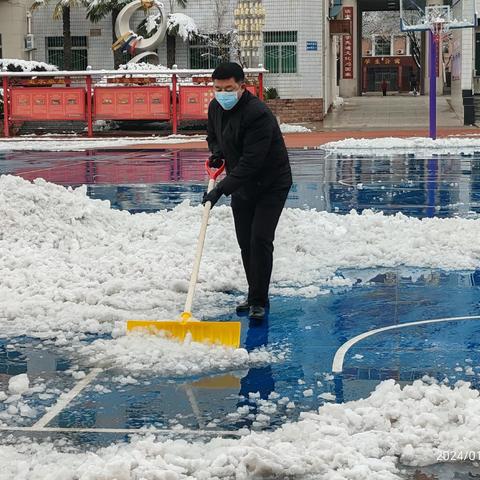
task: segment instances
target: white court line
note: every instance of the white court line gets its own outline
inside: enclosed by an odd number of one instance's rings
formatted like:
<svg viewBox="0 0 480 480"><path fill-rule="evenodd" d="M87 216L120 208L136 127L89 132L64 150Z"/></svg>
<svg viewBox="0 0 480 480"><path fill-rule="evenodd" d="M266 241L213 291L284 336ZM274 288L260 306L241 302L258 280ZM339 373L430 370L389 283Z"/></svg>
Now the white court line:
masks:
<svg viewBox="0 0 480 480"><path fill-rule="evenodd" d="M103 369L98 368L94 368L79 382L68 392L61 395L56 404L49 409L47 413L36 422L31 428L41 429L44 427L66 407L86 386L88 386Z"/></svg>
<svg viewBox="0 0 480 480"><path fill-rule="evenodd" d="M114 428L83 428L43 427L35 427L35 425L31 427L18 427L12 426L0 427L0 432L30 432L39 433L43 432L60 433L100 433L123 434L176 434L210 435L219 436L242 436L244 435L236 431L214 430L208 430L200 429L196 430L188 429L167 429L145 428L134 428L130 429Z"/></svg>
<svg viewBox="0 0 480 480"><path fill-rule="evenodd" d="M341 373L343 370L343 366L345 355L352 346L368 337L375 335L379 333L391 330L409 327L436 323L457 321L470 320L479 320L480 316L466 316L462 317L451 317L436 319L412 322L397 324L368 331L357 336L344 343L337 351L334 358L332 366L332 373Z"/></svg>

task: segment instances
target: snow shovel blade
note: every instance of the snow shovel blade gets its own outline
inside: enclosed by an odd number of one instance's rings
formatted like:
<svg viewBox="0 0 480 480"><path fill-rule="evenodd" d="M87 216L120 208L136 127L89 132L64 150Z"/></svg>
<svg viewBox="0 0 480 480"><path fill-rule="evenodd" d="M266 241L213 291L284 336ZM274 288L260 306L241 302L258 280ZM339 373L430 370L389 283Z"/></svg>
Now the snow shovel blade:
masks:
<svg viewBox="0 0 480 480"><path fill-rule="evenodd" d="M214 344L218 344L233 348L238 348L240 344L240 340L241 322L223 322L201 321L160 321L138 320L131 320L127 322L127 331L131 331L137 329L141 329L145 330L149 333L154 333L164 332L167 337L181 341L185 339L187 335L190 335L193 341L198 342Z"/></svg>

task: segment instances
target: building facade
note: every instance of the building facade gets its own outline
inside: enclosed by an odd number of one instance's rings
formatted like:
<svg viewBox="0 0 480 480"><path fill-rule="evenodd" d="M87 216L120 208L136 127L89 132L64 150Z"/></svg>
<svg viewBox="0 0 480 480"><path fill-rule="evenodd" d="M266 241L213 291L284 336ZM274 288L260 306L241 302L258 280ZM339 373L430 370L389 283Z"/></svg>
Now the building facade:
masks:
<svg viewBox="0 0 480 480"><path fill-rule="evenodd" d="M419 74L419 70L411 54L410 39L404 34L377 34L362 38L362 91L363 93L380 91L383 80L387 80L388 90L400 92L409 92L414 78L418 89Z"/></svg>
<svg viewBox="0 0 480 480"><path fill-rule="evenodd" d="M279 97L274 104L286 119L297 105L303 112L298 119L308 121L321 120L337 95L336 82L336 59L328 55L334 42L328 33L328 0L263 0L265 16L258 57L259 61L269 70L265 80L266 86L276 90ZM71 11L72 18L73 52L74 69L82 69L89 65L94 69L113 69L112 38L112 29L110 17L94 25L85 19L85 8L76 8ZM176 12L183 13L194 19L200 33L215 36L226 35L235 28L234 12L239 0L190 0L186 9L176 8ZM62 22L53 20L53 7L44 7L34 12L33 20L36 48L34 55L35 60L61 65L63 41L62 34ZM214 68L218 61L218 48L201 39L186 41L177 36L176 45L176 63L179 68ZM161 65L167 65L167 50L165 41L158 49L159 61ZM139 22L143 13L139 13L132 23ZM167 9L169 2L164 2Z"/></svg>
<svg viewBox="0 0 480 480"><path fill-rule="evenodd" d="M29 59L29 52L31 49L25 43L26 36L28 32L29 18L28 9L29 3L25 0L0 0L0 58L13 58L25 60Z"/></svg>
<svg viewBox="0 0 480 480"><path fill-rule="evenodd" d="M451 42L452 46L451 63L451 83L452 105L458 115L462 117L465 125L471 125L476 123L476 116L479 117L480 109L480 102L477 103L477 113L475 113L475 93L480 94L480 90L476 91L476 86L477 64L480 68L480 48L476 48L479 30L478 26L476 29L466 28L451 31ZM462 0L465 2L475 2L477 13L480 6L480 1L470 0ZM452 9L460 9L462 6L457 3Z"/></svg>
<svg viewBox="0 0 480 480"><path fill-rule="evenodd" d="M362 14L367 11L398 10L398 2L383 0L262 0L265 15L258 52L258 63L262 63L269 71L264 82L280 96L271 105L283 121L307 121L322 120L337 96L350 97L378 90L383 78L388 80L391 90L405 92L410 90L412 77L417 77L417 84L422 94L428 94L428 34L421 33L419 43L421 52L415 62L410 52L411 46L405 37L396 33L387 41L378 37L362 38ZM440 63L437 81L437 94L443 94L451 72L451 91L453 107L466 124L474 123L474 94L479 95L478 110L480 112L480 60L480 37L471 29L452 31L447 60ZM95 24L88 22L84 8L71 8L74 69L83 69L88 65L95 69L112 69L113 65L111 19L107 18ZM175 10L193 18L203 36L225 36L235 28L235 9L242 0L189 0L187 8ZM62 66L63 46L62 21L53 19L53 6L37 9L33 15L33 31L35 44L32 59ZM203 39L185 41L178 36L176 44L176 63L179 68L214 68L218 60L218 47ZM9 45L22 45L26 31L26 6L17 9L23 12L22 28L12 27L13 21L0 32L3 42L8 37ZM165 41L158 49L160 64L167 65L167 49ZM2 56L29 57L21 48L16 53L9 46ZM0 8L8 4L11 11L24 0L0 1ZM466 2L477 2L480 10L480 0L462 0L452 4L452 8L463 8ZM132 23L132 30L141 21L143 12ZM336 21L347 23L347 30L342 31ZM171 2L164 2L168 9Z"/></svg>

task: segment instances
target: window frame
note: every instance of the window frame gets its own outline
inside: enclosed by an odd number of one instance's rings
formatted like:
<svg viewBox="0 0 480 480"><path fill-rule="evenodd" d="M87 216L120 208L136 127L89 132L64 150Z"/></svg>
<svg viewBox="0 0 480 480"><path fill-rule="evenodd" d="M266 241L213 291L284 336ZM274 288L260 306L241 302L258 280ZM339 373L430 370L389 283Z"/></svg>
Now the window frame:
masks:
<svg viewBox="0 0 480 480"><path fill-rule="evenodd" d="M298 75L299 71L298 64L298 31L294 31L290 30L286 31L267 31L263 32L263 59L265 68L273 75ZM268 60L267 51L276 51L277 51L276 55ZM288 58L293 57L294 62L293 67L288 67ZM272 61L276 59L276 64L274 68L272 68Z"/></svg>
<svg viewBox="0 0 480 480"><path fill-rule="evenodd" d="M375 56L385 57L386 56L392 56L392 47L394 43L391 36L387 37L383 35L374 35L374 47ZM383 42L385 42L384 43L383 47L387 45L388 43L388 53L383 53L379 52L379 46L378 41Z"/></svg>
<svg viewBox="0 0 480 480"><path fill-rule="evenodd" d="M85 70L88 65L88 36L84 35L79 35L75 36L72 36L72 68L75 70ZM64 69L63 47L64 43L64 36L45 36L45 46L46 62L55 65L60 69ZM75 57L75 52L80 52L84 51L84 62L85 68L82 68L81 64L79 68L75 68L75 62L82 60ZM62 66L58 65L58 63L50 60L50 53L60 55Z"/></svg>

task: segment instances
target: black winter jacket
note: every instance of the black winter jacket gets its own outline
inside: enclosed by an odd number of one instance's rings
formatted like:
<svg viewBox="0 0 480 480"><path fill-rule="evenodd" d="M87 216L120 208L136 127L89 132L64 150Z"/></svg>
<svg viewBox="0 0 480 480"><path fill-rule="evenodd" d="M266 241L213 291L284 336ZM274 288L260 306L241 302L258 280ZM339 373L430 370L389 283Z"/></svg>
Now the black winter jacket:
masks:
<svg viewBox="0 0 480 480"><path fill-rule="evenodd" d="M208 121L208 134L207 141L211 152L225 159L227 175L217 186L225 195L235 194L247 198L255 198L257 195L281 190L291 186L292 180L288 154L277 120L266 104L248 91L245 91L236 106L231 111L225 111L215 99L209 104Z"/></svg>

